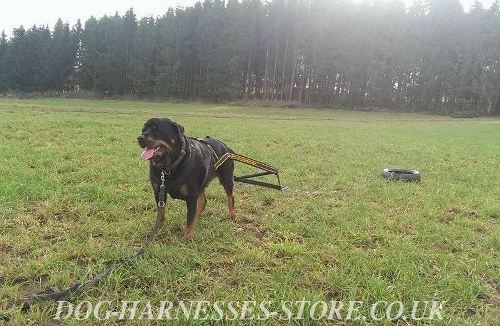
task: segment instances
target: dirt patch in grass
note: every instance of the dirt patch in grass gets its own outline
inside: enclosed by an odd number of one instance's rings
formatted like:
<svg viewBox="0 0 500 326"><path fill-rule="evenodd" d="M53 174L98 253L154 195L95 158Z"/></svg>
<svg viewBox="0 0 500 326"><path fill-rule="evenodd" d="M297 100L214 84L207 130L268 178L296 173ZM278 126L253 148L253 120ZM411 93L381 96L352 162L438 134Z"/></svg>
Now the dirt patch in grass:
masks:
<svg viewBox="0 0 500 326"><path fill-rule="evenodd" d="M358 239L355 243L355 247L361 249L369 249L373 250L378 248L387 244L385 239L382 236L378 235L371 235L367 238L362 239Z"/></svg>
<svg viewBox="0 0 500 326"><path fill-rule="evenodd" d="M460 208L456 207L452 207L447 209L439 216L439 221L444 224L449 224L453 222L462 212L462 211Z"/></svg>
<svg viewBox="0 0 500 326"><path fill-rule="evenodd" d="M85 266L94 265L98 262L97 261L96 259L91 257L84 253L80 252L75 252L71 253L67 256L68 260L76 262L78 265L83 267Z"/></svg>
<svg viewBox="0 0 500 326"><path fill-rule="evenodd" d="M243 217L235 221L237 226L235 231L239 234L244 234L248 236L249 241L251 241L253 245L258 246L262 246L265 237L268 231L264 226L260 225L257 221L250 217Z"/></svg>
<svg viewBox="0 0 500 326"><path fill-rule="evenodd" d="M216 260L212 260L208 261L207 270L210 276L214 278L218 278L225 274L230 273L234 269L236 264L234 260L235 259L229 258L228 259Z"/></svg>
<svg viewBox="0 0 500 326"><path fill-rule="evenodd" d="M323 294L324 299L328 302L333 301L340 300L342 297L342 291L334 285L329 283L323 279L321 279L317 277L316 277L314 278L313 279L313 283L316 288L320 289Z"/></svg>
<svg viewBox="0 0 500 326"><path fill-rule="evenodd" d="M4 241L0 240L0 251L3 255L7 255L13 252L13 247L9 244Z"/></svg>

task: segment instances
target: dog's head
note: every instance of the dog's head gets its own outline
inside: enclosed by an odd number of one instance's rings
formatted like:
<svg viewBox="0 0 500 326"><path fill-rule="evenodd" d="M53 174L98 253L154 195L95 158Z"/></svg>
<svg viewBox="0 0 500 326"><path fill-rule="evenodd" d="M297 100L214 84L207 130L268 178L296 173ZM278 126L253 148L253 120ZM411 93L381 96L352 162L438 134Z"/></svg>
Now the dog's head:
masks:
<svg viewBox="0 0 500 326"><path fill-rule="evenodd" d="M184 136L184 128L172 120L165 118L154 118L147 121L144 126L141 133L137 138L139 146L145 150L140 156L145 160L149 160L153 159L157 160L167 158L180 152L182 139L180 138Z"/></svg>

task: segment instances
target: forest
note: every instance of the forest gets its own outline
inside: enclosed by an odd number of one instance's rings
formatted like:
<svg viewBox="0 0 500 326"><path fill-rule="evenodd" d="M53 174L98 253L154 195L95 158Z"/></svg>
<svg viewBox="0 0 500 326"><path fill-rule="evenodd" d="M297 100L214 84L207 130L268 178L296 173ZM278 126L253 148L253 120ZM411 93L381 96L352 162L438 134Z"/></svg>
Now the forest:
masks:
<svg viewBox="0 0 500 326"><path fill-rule="evenodd" d="M304 106L394 110L443 114L466 112L477 114L500 114L500 0L495 0L491 6L485 7L478 1L470 8L463 8L459 0L416 0L408 6L401 0L374 1L324 0L205 0L190 7L169 9L163 16L138 18L132 8L123 15L93 17L71 26L62 18L51 28L44 26L20 27L13 30L8 38L4 31L0 38L0 94L90 92L104 96L118 95L142 98L158 98L218 102L241 101L257 101L291 103Z"/></svg>

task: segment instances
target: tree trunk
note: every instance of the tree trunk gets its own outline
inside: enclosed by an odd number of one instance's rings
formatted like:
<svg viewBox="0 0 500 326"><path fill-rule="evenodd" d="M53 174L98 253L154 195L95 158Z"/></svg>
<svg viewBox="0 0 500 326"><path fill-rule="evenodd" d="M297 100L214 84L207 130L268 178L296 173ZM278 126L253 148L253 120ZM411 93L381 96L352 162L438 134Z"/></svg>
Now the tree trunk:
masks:
<svg viewBox="0 0 500 326"><path fill-rule="evenodd" d="M316 39L315 37L312 55L312 59L309 67L309 71L308 75L306 79L306 84L305 99L305 103L308 107L311 103L310 94L310 90L313 85L314 75L314 69L316 62L316 56L318 45L317 37Z"/></svg>
<svg viewBox="0 0 500 326"><path fill-rule="evenodd" d="M292 68L290 82L289 98L288 99L290 102L293 101L293 92L295 85L296 68L297 58L296 59L297 47L298 43L299 42L295 41L292 53Z"/></svg>
<svg viewBox="0 0 500 326"><path fill-rule="evenodd" d="M264 79L263 94L263 98L266 99L267 95L268 81L269 77L268 70L269 50L269 42L270 36L268 31L267 37L266 50L265 73Z"/></svg>
<svg viewBox="0 0 500 326"><path fill-rule="evenodd" d="M289 34L287 34L287 37L285 50L283 64L282 79L282 83L280 99L282 101L283 99L285 87L285 81L286 65L288 53L289 38Z"/></svg>
<svg viewBox="0 0 500 326"><path fill-rule="evenodd" d="M271 101L275 99L274 98L276 91L276 80L277 66L279 47L279 39L277 39L276 44L275 56L274 63L273 77L272 88Z"/></svg>
<svg viewBox="0 0 500 326"><path fill-rule="evenodd" d="M303 64L304 69L301 76L301 86L300 88L298 102L302 104L304 91L306 81L306 77L308 69L308 67Z"/></svg>
<svg viewBox="0 0 500 326"><path fill-rule="evenodd" d="M244 97L245 101L247 101L249 97L250 81L251 60L251 57L249 57L247 65L247 68L245 82L245 93Z"/></svg>

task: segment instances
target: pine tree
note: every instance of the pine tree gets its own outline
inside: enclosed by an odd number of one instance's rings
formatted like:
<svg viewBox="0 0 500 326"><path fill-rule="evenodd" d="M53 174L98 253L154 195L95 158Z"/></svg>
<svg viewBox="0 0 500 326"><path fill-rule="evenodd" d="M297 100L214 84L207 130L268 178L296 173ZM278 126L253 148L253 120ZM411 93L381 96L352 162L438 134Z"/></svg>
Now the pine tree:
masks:
<svg viewBox="0 0 500 326"><path fill-rule="evenodd" d="M5 93L8 91L8 69L7 62L8 44L7 37L4 30L0 35L0 94Z"/></svg>

